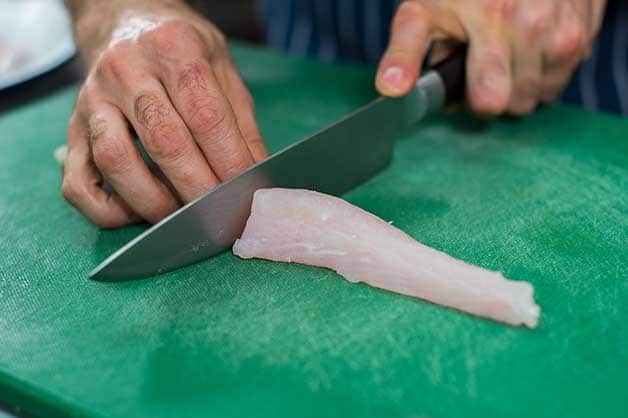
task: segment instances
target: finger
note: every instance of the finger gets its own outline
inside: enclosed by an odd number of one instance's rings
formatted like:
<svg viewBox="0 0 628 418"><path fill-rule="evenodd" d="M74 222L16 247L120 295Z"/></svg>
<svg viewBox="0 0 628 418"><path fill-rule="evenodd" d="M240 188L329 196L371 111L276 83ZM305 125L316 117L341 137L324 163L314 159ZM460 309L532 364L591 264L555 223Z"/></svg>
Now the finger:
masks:
<svg viewBox="0 0 628 418"><path fill-rule="evenodd" d="M514 115L523 115L532 112L536 107L539 99L543 67L543 50L544 40L553 23L554 15L553 2L541 1L535 1L518 15L510 28L512 44L513 86L508 110Z"/></svg>
<svg viewBox="0 0 628 418"><path fill-rule="evenodd" d="M559 60L551 61L544 57L543 72L541 84L540 97L541 100L546 103L554 100L561 94L571 79L580 61L577 57L565 60Z"/></svg>
<svg viewBox="0 0 628 418"><path fill-rule="evenodd" d="M586 30L582 19L572 5L568 2L561 2L558 7L554 30L551 31L544 48L544 61L547 66L560 65L570 62L577 62L589 54L589 52L585 41L586 37Z"/></svg>
<svg viewBox="0 0 628 418"><path fill-rule="evenodd" d="M254 163L254 159L240 130L236 117L229 101L222 91L214 73L208 62L203 59L189 64L164 67L162 71L162 80L175 106L207 160L219 179L223 181L239 173Z"/></svg>
<svg viewBox="0 0 628 418"><path fill-rule="evenodd" d="M123 104L123 112L134 128L140 139L146 151L152 159L161 169L172 184L183 201L188 202L196 198L217 185L219 181L196 143L192 134L179 114L175 109L162 84L155 79L150 78L145 80L139 79L132 83L123 87L124 94L118 98Z"/></svg>
<svg viewBox="0 0 628 418"><path fill-rule="evenodd" d="M491 115L501 114L506 110L509 103L512 90L511 48L505 41L506 37L502 28L496 24L491 26L479 26L473 30L469 30L469 46L467 62L467 96L469 103L475 112Z"/></svg>
<svg viewBox="0 0 628 418"><path fill-rule="evenodd" d="M594 38L597 34L602 23L606 6L606 1L602 0L571 0L564 2L560 2L560 7L567 7L577 14L578 18L582 25L587 38Z"/></svg>
<svg viewBox="0 0 628 418"><path fill-rule="evenodd" d="M539 97L542 102L548 103L559 97L569 82L577 65L564 64L562 65L556 65L549 68L545 67L541 82L541 88Z"/></svg>
<svg viewBox="0 0 628 418"><path fill-rule="evenodd" d="M110 185L131 208L143 218L152 223L156 223L178 208L178 202L166 186L155 177L147 167L134 143L123 115L119 110L110 104L103 103L95 107L89 118L87 136L93 160L96 166Z"/></svg>
<svg viewBox="0 0 628 418"><path fill-rule="evenodd" d="M256 122L254 102L249 92L241 78L232 60L228 57L224 57L215 61L215 74L226 96L235 112L235 114L240 131L256 163L268 157L268 152Z"/></svg>
<svg viewBox="0 0 628 418"><path fill-rule="evenodd" d="M421 71L421 65L430 41L430 33L433 27L433 17L423 3L416 1L405 1L400 6L392 22L390 39L389 44L380 62L376 80L376 87L382 95L396 97L406 94L412 89Z"/></svg>
<svg viewBox="0 0 628 418"><path fill-rule="evenodd" d="M543 54L543 75L541 87L541 100L548 102L558 97L571 78L573 72L585 53L583 46L584 39L583 26L571 6L561 3L556 15L555 28L545 42Z"/></svg>
<svg viewBox="0 0 628 418"><path fill-rule="evenodd" d="M68 130L68 153L63 164L63 173L62 192L67 201L75 207L95 224L103 228L115 228L139 221L139 219L131 209L117 194L105 192L102 188L102 177L92 162L87 140L87 129L75 115L71 118Z"/></svg>
<svg viewBox="0 0 628 418"><path fill-rule="evenodd" d="M589 6L588 14L591 16L590 20L590 24L588 28L588 34L591 39L595 38L599 31L602 24L606 8L607 0L600 0L598 1L591 1L587 2Z"/></svg>

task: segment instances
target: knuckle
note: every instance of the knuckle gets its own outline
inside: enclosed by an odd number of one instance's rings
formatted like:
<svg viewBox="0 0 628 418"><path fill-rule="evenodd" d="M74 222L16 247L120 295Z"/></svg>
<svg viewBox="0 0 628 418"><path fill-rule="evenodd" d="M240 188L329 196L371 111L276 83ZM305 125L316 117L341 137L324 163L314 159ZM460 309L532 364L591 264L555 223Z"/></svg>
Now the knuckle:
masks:
<svg viewBox="0 0 628 418"><path fill-rule="evenodd" d="M195 134L202 135L210 135L218 137L222 137L225 136L227 129L227 110L224 106L217 103L217 100L204 100L194 104L190 117L190 124Z"/></svg>
<svg viewBox="0 0 628 418"><path fill-rule="evenodd" d="M124 50L125 46L122 44L118 44L103 51L98 58L96 65L96 74L102 78L112 78L116 80L122 80L127 78L130 74L129 61Z"/></svg>
<svg viewBox="0 0 628 418"><path fill-rule="evenodd" d="M92 153L94 162L101 171L106 173L115 174L126 172L129 165L129 152L126 146L120 141L110 138L102 138L92 144Z"/></svg>
<svg viewBox="0 0 628 418"><path fill-rule="evenodd" d="M557 40L557 54L561 57L567 58L584 52L585 33L584 28L581 24L573 22L559 28L556 34Z"/></svg>
<svg viewBox="0 0 628 418"><path fill-rule="evenodd" d="M182 135L178 134L181 130L171 125L167 124L161 128L150 133L143 139L143 143L147 151L157 162L169 164L182 160L187 155L188 150L184 141L182 141Z"/></svg>
<svg viewBox="0 0 628 418"><path fill-rule="evenodd" d="M153 131L161 128L171 116L172 111L166 102L156 93L149 92L138 95L134 100L134 115L139 124L148 130Z"/></svg>
<svg viewBox="0 0 628 418"><path fill-rule="evenodd" d="M177 85L180 90L207 90L206 76L203 65L199 62L193 62L193 63L186 65L178 72L177 81Z"/></svg>

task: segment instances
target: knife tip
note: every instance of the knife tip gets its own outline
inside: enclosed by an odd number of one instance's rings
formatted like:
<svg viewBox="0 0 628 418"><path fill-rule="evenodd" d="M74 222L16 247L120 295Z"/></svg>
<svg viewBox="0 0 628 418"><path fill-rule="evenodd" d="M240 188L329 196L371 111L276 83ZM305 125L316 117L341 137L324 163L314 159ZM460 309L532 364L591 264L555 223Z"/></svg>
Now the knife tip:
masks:
<svg viewBox="0 0 628 418"><path fill-rule="evenodd" d="M91 271L89 272L88 277L90 280L99 281L104 281L103 275L102 273L105 266L105 265L106 264L102 263L96 267Z"/></svg>
<svg viewBox="0 0 628 418"><path fill-rule="evenodd" d="M116 263L112 263L113 259L110 257L102 262L92 270L89 272L88 277L91 280L105 282L111 282L120 280L119 273L120 272L116 273L116 268L112 266Z"/></svg>

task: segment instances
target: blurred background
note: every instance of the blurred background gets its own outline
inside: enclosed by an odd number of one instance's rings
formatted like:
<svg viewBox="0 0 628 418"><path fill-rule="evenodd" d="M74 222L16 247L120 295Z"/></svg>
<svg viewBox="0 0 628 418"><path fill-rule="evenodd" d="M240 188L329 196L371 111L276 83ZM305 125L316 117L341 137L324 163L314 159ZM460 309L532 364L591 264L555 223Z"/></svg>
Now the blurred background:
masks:
<svg viewBox="0 0 628 418"><path fill-rule="evenodd" d="M231 38L244 40L256 43L261 43L263 39L258 19L255 0L233 0L220 2L203 0L192 0L187 2L207 17L227 34Z"/></svg>

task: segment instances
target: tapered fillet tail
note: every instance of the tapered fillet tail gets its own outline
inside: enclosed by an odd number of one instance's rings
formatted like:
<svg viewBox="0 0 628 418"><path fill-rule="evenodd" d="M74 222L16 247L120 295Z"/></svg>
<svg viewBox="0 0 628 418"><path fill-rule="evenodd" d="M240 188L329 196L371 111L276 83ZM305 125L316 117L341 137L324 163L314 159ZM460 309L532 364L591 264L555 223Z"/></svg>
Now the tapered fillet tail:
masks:
<svg viewBox="0 0 628 418"><path fill-rule="evenodd" d="M525 282L508 280L500 273L487 270L464 262L420 243L381 219L338 198L307 190L277 189L263 189L255 192L251 214L242 236L234 245L233 252L243 258L259 258L283 262L294 262L332 269L352 282L361 282L394 292L426 300L473 314L514 325L523 325L533 328L537 326L541 308L535 304L532 284Z"/></svg>

